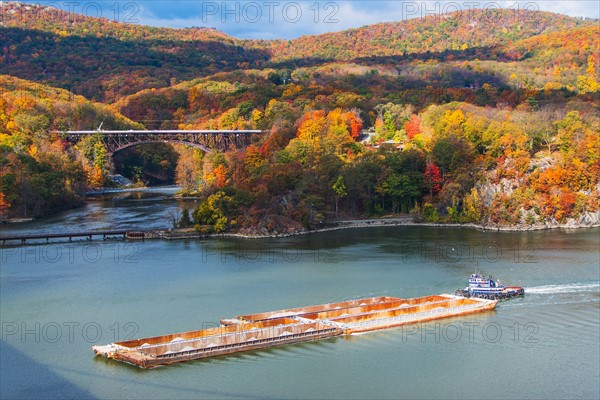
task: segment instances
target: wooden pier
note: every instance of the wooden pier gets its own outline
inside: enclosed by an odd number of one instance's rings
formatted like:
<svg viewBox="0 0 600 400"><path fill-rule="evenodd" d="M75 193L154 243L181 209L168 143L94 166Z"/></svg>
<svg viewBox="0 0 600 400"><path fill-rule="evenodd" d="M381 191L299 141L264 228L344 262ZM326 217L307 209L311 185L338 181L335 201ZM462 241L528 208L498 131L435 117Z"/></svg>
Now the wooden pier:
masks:
<svg viewBox="0 0 600 400"><path fill-rule="evenodd" d="M70 232L66 233L45 233L21 235L16 234L4 236L0 234L0 246L18 246L34 244L42 244L60 242L71 242L78 239L90 241L95 240L112 240L119 239L124 240L128 239L137 240L143 240L146 236L146 232L140 231L110 230L105 231Z"/></svg>

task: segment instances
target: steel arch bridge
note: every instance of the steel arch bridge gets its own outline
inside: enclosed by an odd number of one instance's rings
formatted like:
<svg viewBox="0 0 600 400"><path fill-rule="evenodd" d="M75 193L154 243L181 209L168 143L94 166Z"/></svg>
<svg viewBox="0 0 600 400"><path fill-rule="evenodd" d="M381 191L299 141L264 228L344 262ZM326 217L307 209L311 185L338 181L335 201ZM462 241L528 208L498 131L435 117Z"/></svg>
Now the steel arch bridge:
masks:
<svg viewBox="0 0 600 400"><path fill-rule="evenodd" d="M100 135L108 153L110 156L119 151L134 146L147 143L179 143L199 148L207 152L215 150L225 151L234 148L242 148L249 145L252 137L263 132L259 130L105 130L95 130L90 131L70 131L62 132L70 143L75 144L85 137L95 135Z"/></svg>

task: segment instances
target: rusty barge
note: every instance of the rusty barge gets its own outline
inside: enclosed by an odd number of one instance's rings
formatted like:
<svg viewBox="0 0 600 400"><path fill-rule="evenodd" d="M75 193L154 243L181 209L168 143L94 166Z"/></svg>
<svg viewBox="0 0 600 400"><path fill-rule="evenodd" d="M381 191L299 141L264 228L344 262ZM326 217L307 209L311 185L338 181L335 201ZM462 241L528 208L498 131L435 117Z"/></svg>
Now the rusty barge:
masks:
<svg viewBox="0 0 600 400"><path fill-rule="evenodd" d="M146 368L244 351L317 340L335 336L346 335L396 327L411 324L495 309L497 300L464 297L446 294L407 299L385 296L367 298L263 313L244 315L231 319L223 319L218 327L200 330L118 342L103 346L93 346L93 350L97 356L102 356Z"/></svg>

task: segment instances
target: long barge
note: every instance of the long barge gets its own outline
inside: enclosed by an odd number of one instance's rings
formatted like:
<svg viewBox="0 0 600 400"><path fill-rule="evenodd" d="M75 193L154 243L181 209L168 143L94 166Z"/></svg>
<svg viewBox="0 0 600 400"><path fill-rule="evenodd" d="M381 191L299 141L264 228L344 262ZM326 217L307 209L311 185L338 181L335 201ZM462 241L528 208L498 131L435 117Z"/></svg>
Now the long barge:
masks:
<svg viewBox="0 0 600 400"><path fill-rule="evenodd" d="M213 328L118 342L103 346L92 346L93 350L97 356L102 356L146 368L209 357L296 343L318 340L330 337L366 332L489 310L496 308L497 300L473 298L444 294L406 299L386 296L374 297L263 313L244 315L231 319L223 319L218 327Z"/></svg>

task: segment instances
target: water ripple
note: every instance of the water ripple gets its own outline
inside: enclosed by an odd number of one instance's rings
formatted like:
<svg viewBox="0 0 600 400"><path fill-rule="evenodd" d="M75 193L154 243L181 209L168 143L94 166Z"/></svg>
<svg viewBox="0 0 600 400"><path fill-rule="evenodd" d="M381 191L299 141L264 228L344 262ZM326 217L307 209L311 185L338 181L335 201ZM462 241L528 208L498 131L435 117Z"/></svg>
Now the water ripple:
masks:
<svg viewBox="0 0 600 400"><path fill-rule="evenodd" d="M533 287L529 287L525 288L527 294L548 294L569 293L592 292L598 292L600 289L600 282L594 282L592 283L574 283L570 284L550 285L546 285Z"/></svg>

